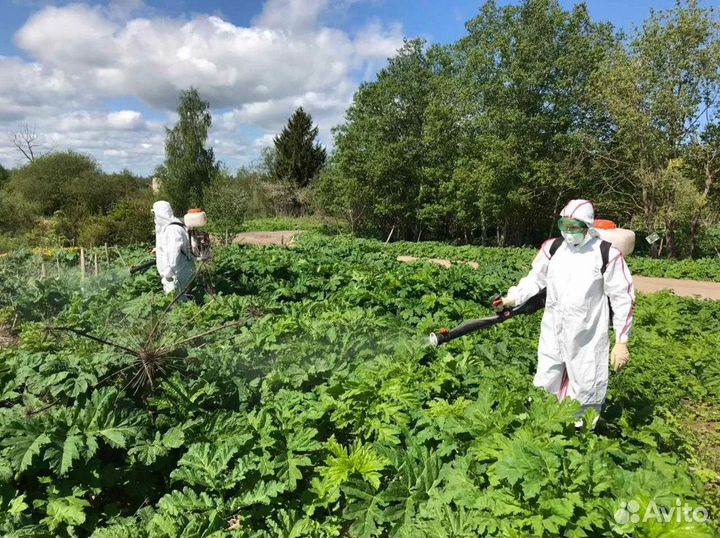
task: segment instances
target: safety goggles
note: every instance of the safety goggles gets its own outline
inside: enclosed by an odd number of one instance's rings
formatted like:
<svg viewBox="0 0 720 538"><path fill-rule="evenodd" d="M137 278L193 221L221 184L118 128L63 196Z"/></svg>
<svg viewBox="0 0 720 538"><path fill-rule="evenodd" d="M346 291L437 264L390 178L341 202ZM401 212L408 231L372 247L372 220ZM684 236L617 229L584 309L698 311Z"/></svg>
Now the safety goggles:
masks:
<svg viewBox="0 0 720 538"><path fill-rule="evenodd" d="M573 219L564 217L561 217L558 222L558 227L561 232L578 233L584 233L588 228L587 224L577 219Z"/></svg>

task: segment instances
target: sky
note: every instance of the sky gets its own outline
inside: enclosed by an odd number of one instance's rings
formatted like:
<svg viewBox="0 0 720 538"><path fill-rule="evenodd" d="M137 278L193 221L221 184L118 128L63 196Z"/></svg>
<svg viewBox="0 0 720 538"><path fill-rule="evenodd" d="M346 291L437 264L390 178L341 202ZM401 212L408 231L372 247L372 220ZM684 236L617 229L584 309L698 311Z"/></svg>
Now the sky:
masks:
<svg viewBox="0 0 720 538"><path fill-rule="evenodd" d="M33 0L0 0L0 163L8 169L24 164L24 157L12 146L11 135L27 126L36 134L39 152L72 150L93 155L107 173L125 169L147 176L164 160L165 127L175 125L179 91L194 85L211 106L214 121L209 140L218 159L230 170L253 165L298 105L311 114L319 129L322 144L332 145L331 127L341 123L359 83L373 79L406 38L422 37L431 43L452 43L465 34L464 23L478 12L482 0L108 0L100 2L76 2ZM672 8L675 0L586 0L592 17L628 31L641 24L652 9ZM563 7L572 7L574 0L560 0ZM703 6L720 0L705 0ZM501 6L513 0L499 0Z"/></svg>

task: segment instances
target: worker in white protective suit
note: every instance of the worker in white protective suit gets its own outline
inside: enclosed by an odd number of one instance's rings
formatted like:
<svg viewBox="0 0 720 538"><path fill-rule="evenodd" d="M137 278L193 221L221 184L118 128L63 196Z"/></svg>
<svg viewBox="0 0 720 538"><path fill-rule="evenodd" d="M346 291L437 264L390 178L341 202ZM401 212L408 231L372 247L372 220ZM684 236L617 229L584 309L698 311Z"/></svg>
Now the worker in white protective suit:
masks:
<svg viewBox="0 0 720 538"><path fill-rule="evenodd" d="M627 341L632 325L635 298L632 277L621 252L612 246L606 256L607 264L603 273L603 256L601 252L601 240L593 227L594 211L592 203L586 200L572 200L563 208L558 225L564 240L553 254L549 251L554 239L545 240L534 260L529 274L492 305L498 310L519 305L546 287L547 297L542 323L538 351L538 365L533 384L557 395L560 400L570 396L582 405L581 413L592 406L599 413L606 396L608 381L609 324L610 308L607 297L612 307L615 344L610 355L610 363L615 371L624 368L629 359ZM577 420L576 427L582 426L582 420Z"/></svg>
<svg viewBox="0 0 720 538"><path fill-rule="evenodd" d="M164 293L183 293L194 276L194 258L191 252L189 237L184 225L180 220L174 217L172 209L169 203L165 201L158 201L153 204L152 211L154 215L156 243L155 249L157 270L162 280Z"/></svg>

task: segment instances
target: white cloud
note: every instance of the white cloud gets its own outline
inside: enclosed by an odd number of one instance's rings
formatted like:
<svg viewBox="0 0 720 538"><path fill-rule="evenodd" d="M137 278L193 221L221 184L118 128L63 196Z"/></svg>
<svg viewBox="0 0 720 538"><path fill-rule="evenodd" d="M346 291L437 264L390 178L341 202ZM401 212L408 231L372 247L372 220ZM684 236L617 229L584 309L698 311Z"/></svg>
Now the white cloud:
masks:
<svg viewBox="0 0 720 538"><path fill-rule="evenodd" d="M32 54L34 58L46 65L57 67L75 74L90 72L111 62L116 52L114 34L118 28L97 8L77 4L63 7L50 6L34 14L15 35L15 42L18 47Z"/></svg>
<svg viewBox="0 0 720 538"><path fill-rule="evenodd" d="M56 110L70 106L80 106L80 101L74 97L74 86L69 76L63 71L53 68L45 67L41 64L24 62L17 58L0 56L0 122L21 119L28 116L45 114L48 110ZM83 104L87 104L91 99L82 99Z"/></svg>
<svg viewBox="0 0 720 538"><path fill-rule="evenodd" d="M212 15L197 15L189 19L132 15L138 12L149 13L140 0L122 0L107 7L93 7L81 4L39 9L15 34L15 43L31 60L0 57L0 129L19 121L46 126L48 136L64 148L74 141L81 152L98 149L78 136L63 144L61 133L95 132L93 140L104 136L111 140L128 131L162 133L160 126L149 126L139 112L128 110L108 112L108 99L135 97L153 109L169 112L177 106L178 91L194 85L213 108L228 111L214 116L219 132L232 133L243 123L272 133L277 130L297 106L304 106L320 125L325 141L332 126L340 121L360 78L381 65L402 43L402 28L397 25L386 26L376 21L354 35L323 23L323 14L338 7L327 0L268 0L251 27L238 26ZM238 157L224 151L256 152L257 148L252 140L216 147L217 156L231 161ZM129 158L138 148L109 149L97 157L108 166L116 168L121 158Z"/></svg>
<svg viewBox="0 0 720 538"><path fill-rule="evenodd" d="M253 145L257 150L261 150L272 146L274 142L275 135L268 133L259 138L255 140Z"/></svg>
<svg viewBox="0 0 720 538"><path fill-rule="evenodd" d="M53 122L41 122L49 128L62 132L82 132L87 131L98 132L111 131L142 130L146 128L146 123L141 113L136 111L128 110L121 110L121 111L106 113L97 113L82 111L72 113L53 118Z"/></svg>

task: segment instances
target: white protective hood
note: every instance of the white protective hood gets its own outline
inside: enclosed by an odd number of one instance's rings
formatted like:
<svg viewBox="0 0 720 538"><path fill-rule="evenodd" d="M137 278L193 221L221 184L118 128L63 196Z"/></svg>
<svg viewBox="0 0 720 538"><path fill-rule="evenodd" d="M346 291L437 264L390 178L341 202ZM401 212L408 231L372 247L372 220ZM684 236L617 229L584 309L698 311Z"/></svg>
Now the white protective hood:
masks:
<svg viewBox="0 0 720 538"><path fill-rule="evenodd" d="M153 204L152 210L154 217L156 240L167 225L173 222L181 223L181 221L174 216L171 205L166 201L158 201Z"/></svg>

